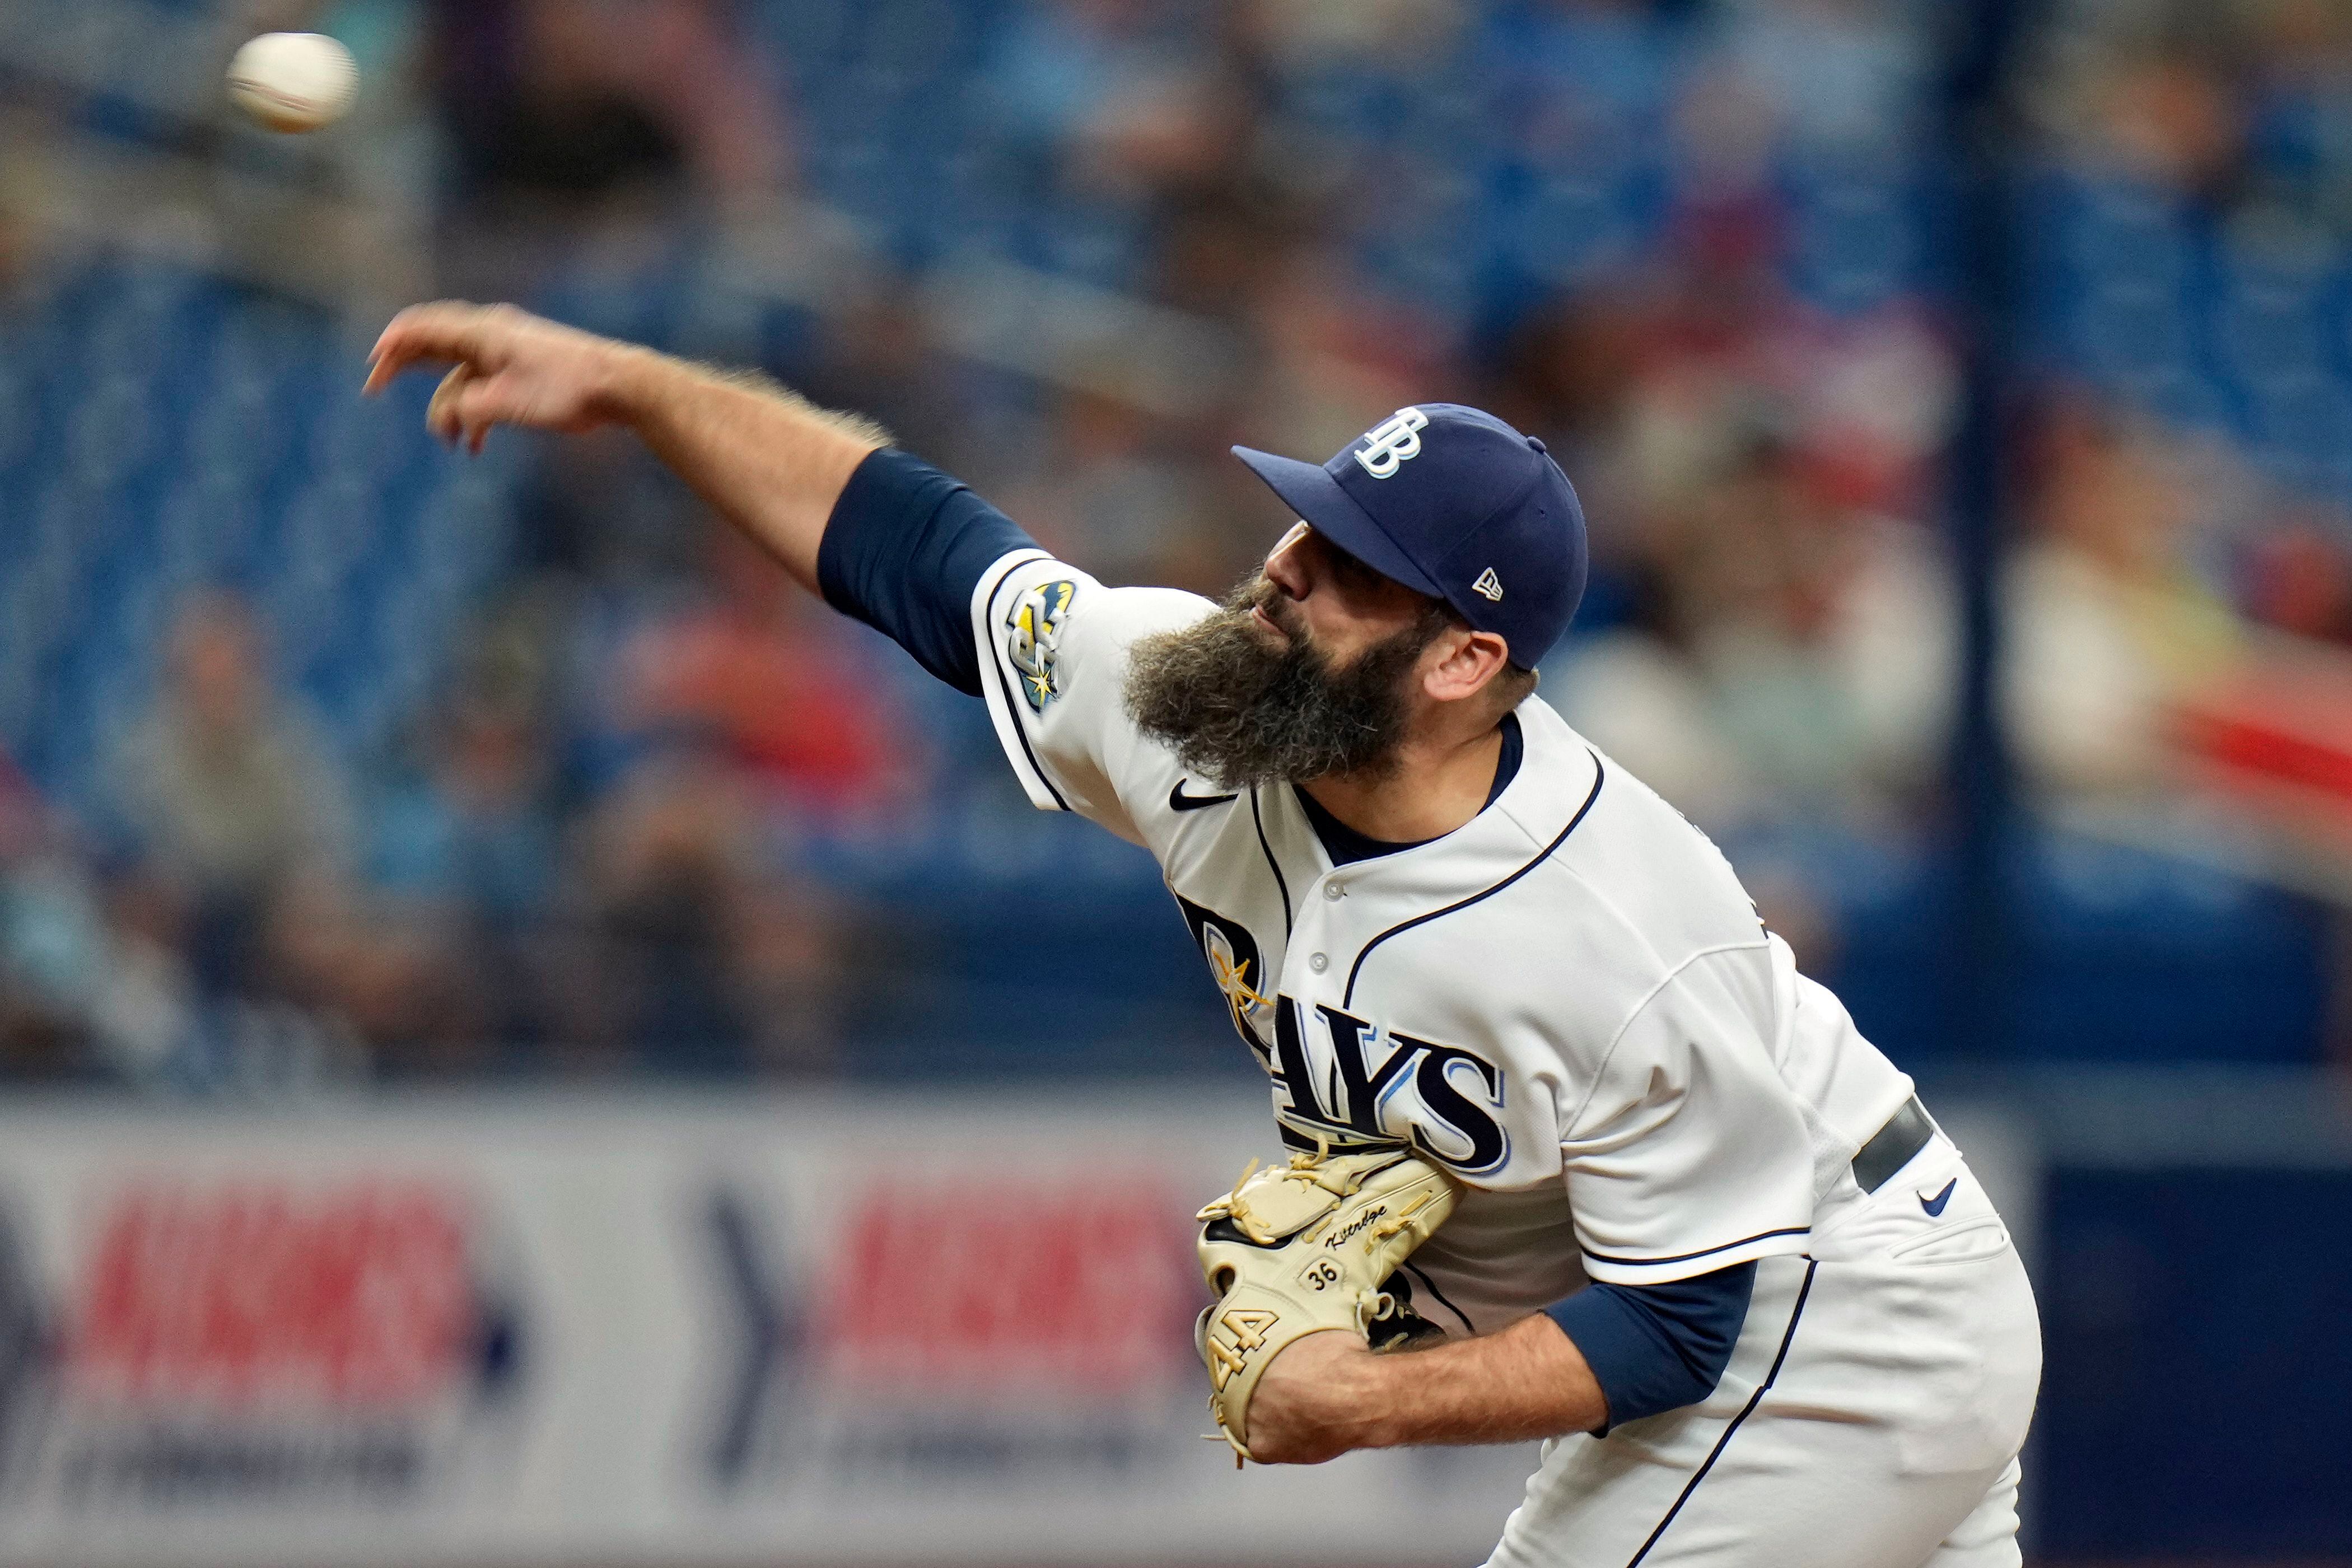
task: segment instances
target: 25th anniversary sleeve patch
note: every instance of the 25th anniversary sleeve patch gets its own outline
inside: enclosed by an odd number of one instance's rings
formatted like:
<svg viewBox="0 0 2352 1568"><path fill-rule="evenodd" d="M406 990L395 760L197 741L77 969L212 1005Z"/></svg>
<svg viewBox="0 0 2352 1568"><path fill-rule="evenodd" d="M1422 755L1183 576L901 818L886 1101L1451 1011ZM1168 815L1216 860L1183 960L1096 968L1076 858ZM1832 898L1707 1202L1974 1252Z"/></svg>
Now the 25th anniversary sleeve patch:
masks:
<svg viewBox="0 0 2352 1568"><path fill-rule="evenodd" d="M1006 658L1019 677L1023 691L1031 710L1041 713L1062 690L1056 680L1059 643L1076 589L1075 582L1064 579L1031 587L1020 595L1006 616L1003 625Z"/></svg>

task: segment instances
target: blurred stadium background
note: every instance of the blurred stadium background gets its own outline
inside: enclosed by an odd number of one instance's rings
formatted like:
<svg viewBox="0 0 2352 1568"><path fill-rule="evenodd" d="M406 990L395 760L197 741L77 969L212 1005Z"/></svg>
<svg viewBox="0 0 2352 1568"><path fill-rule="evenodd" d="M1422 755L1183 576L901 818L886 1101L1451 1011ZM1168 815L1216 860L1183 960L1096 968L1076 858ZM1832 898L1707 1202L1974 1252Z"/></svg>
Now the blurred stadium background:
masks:
<svg viewBox="0 0 2352 1568"><path fill-rule="evenodd" d="M2027 1496L2032 1562L2352 1563L2352 6L2326 0L4 0L0 42L0 1557L35 1563L1472 1563L1489 1543L1527 1456L1437 1455L1235 1479L1195 1433L1183 1218L1264 1137L1257 1092L1148 858L1020 799L981 713L871 635L803 602L625 443L499 438L470 463L425 437L422 381L362 404L362 354L391 309L436 293L510 299L572 322L773 374L884 422L1103 577L1221 591L1285 521L1223 449L1233 439L1318 458L1402 402L1444 396L1493 407L1559 453L1594 521L1595 585L1544 693L1723 844L1775 925L1956 1125L2030 1241L2050 1353ZM314 139L273 139L230 118L218 71L242 37L270 26L333 32L368 73L354 119ZM1015 1206L1076 1172L1092 1195L1027 1220Z"/></svg>

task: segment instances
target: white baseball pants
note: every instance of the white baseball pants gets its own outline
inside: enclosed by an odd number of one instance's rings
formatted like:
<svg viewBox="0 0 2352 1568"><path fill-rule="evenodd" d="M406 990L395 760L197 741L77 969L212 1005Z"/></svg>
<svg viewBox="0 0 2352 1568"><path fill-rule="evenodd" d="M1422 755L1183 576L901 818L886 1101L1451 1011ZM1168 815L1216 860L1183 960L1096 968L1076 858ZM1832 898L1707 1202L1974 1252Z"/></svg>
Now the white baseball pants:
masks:
<svg viewBox="0 0 2352 1568"><path fill-rule="evenodd" d="M1551 1441L1487 1568L2017 1568L2018 1453L2030 1424L2042 1364L2038 1319L2024 1268L1999 1216L1953 1146L1941 1133L1873 1194L1855 1187L1826 1205L1808 1257L1764 1259L1743 1333L1721 1384L1706 1403L1616 1427L1604 1439L1580 1435Z"/></svg>

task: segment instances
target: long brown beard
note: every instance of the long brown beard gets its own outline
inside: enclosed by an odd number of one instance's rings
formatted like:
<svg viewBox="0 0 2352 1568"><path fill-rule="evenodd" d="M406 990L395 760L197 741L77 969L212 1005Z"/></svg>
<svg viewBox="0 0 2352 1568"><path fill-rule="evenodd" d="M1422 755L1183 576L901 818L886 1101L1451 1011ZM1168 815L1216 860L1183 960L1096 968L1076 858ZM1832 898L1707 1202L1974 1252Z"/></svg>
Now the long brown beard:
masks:
<svg viewBox="0 0 2352 1568"><path fill-rule="evenodd" d="M1223 789L1240 789L1278 781L1302 782L1337 773L1381 773L1393 769L1409 719L1405 677L1447 619L1441 605L1339 668L1307 641L1286 597L1261 573L1236 587L1218 610L1192 626L1140 638L1132 647L1124 696L1128 713L1144 733L1171 745L1187 768ZM1289 637L1277 647L1253 622L1251 611L1261 607Z"/></svg>

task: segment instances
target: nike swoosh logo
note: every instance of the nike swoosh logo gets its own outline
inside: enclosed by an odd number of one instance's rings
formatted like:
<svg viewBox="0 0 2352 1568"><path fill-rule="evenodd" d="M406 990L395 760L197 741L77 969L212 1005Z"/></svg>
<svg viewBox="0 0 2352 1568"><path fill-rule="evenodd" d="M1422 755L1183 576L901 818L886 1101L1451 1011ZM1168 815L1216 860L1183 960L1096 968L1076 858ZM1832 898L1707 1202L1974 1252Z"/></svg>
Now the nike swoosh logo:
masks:
<svg viewBox="0 0 2352 1568"><path fill-rule="evenodd" d="M1957 1178L1952 1178L1941 1191L1931 1199L1923 1195L1919 1199L1923 1210L1931 1217L1937 1217L1943 1213L1957 1185Z"/></svg>
<svg viewBox="0 0 2352 1568"><path fill-rule="evenodd" d="M1198 810L1228 803L1239 798L1235 793L1213 795L1187 795L1184 792L1185 780L1180 779L1171 789L1169 798L1169 805L1171 809L1180 813Z"/></svg>

